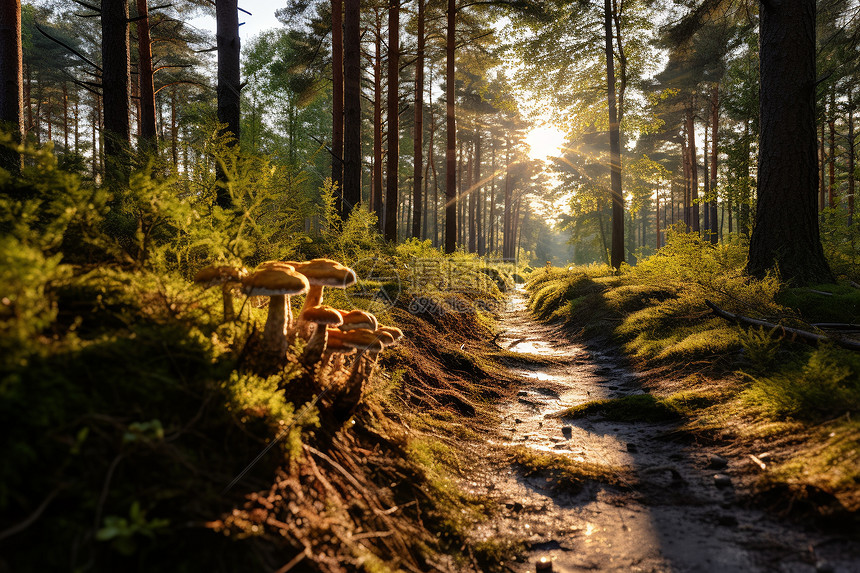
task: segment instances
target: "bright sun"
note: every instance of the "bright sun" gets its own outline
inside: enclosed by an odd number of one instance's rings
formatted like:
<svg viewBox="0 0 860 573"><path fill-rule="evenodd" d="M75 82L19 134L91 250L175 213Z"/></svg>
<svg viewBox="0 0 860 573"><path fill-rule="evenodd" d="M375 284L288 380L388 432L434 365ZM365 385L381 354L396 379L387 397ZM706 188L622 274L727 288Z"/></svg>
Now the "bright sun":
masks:
<svg viewBox="0 0 860 573"><path fill-rule="evenodd" d="M560 149L563 146L565 138L565 133L561 130L554 126L545 124L534 128L526 135L525 140L530 148L529 154L531 158L536 159L545 160L550 157L559 155Z"/></svg>

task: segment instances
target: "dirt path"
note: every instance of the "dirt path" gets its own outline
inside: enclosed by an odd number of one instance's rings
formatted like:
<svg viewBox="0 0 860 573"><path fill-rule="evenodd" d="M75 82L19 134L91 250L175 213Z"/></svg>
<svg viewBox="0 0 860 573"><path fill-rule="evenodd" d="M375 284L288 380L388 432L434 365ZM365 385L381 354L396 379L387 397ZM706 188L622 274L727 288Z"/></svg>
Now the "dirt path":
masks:
<svg viewBox="0 0 860 573"><path fill-rule="evenodd" d="M619 423L589 419L579 420L559 419L551 414L585 401L641 393L636 375L620 367L613 355L594 352L567 339L557 329L537 323L527 312L525 292L515 291L500 327L504 332L499 344L513 351L557 358L559 363L537 368L525 360L516 368L524 382L518 396L501 404L502 426L493 446L504 453L506 448L525 447L619 469L618 487L591 483L575 494L545 477L528 477L524 471L499 460L477 464L469 486L477 493L490 493L504 508L496 518L480 526L475 535L479 540L527 539L527 552L519 562L505 564L511 571L534 571L540 559L552 560L552 571L688 571L692 572L779 571L791 572L860 571L860 552L857 545L831 535L813 532L739 504L732 483L718 484L714 477L719 472L731 478L734 459L725 470L708 469L714 461L703 448L673 441L671 424Z"/></svg>

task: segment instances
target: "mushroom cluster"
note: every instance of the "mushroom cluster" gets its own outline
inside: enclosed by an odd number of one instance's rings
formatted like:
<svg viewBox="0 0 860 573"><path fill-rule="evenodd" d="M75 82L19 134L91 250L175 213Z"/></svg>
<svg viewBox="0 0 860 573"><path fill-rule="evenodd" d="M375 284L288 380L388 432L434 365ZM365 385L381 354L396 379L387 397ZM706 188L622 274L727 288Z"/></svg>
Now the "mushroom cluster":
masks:
<svg viewBox="0 0 860 573"><path fill-rule="evenodd" d="M341 413L352 411L362 396L365 383L370 376L381 351L397 342L404 334L396 327L381 326L372 314L359 310L341 310L323 304L324 287L345 289L356 282L356 272L332 259L314 259L306 262L286 261L265 261L249 274L247 270L223 266L203 268L194 279L206 287L221 284L224 292L225 319L233 320L232 298L227 297L233 288L239 285L246 296L269 296L268 313L263 333L262 348L273 364L283 365L291 342L296 335L307 341L298 361L304 369L308 380L312 380L326 366L330 375L344 382L337 384L339 392L332 402ZM305 301L294 325L291 307L291 296L305 294ZM330 385L321 383L321 389Z"/></svg>

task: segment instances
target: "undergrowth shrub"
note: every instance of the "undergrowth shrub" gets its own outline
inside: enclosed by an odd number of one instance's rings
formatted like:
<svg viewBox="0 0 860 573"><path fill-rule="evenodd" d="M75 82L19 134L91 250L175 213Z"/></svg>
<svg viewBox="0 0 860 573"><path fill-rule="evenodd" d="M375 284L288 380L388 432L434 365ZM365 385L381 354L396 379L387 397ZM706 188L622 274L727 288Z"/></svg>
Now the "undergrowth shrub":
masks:
<svg viewBox="0 0 860 573"><path fill-rule="evenodd" d="M744 398L768 416L784 419L791 418L813 420L860 410L860 358L854 353L824 344L808 352L807 356L797 359L796 363L785 366L774 374L751 377L752 383L744 393Z"/></svg>

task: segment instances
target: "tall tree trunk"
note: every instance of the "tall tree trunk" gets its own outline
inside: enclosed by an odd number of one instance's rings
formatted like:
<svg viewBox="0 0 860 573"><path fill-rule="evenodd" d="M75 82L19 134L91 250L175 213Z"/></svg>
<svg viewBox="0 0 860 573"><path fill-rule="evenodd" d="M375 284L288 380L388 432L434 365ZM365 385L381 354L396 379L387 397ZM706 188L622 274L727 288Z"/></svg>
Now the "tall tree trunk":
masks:
<svg viewBox="0 0 860 573"><path fill-rule="evenodd" d="M171 157L174 171L178 173L178 128L176 114L176 90L171 88Z"/></svg>
<svg viewBox="0 0 860 573"><path fill-rule="evenodd" d="M106 182L113 187L127 183L130 170L130 131L129 118L130 54L128 24L128 3L124 0L101 0L102 53L102 83L104 123L104 153Z"/></svg>
<svg viewBox="0 0 860 573"><path fill-rule="evenodd" d="M710 241L710 211L709 207L711 190L710 187L709 164L708 157L709 129L710 115L705 122L703 145L703 200L702 204L703 232L702 234L705 241Z"/></svg>
<svg viewBox="0 0 860 573"><path fill-rule="evenodd" d="M64 151L68 153L69 149L69 129L70 125L69 118L69 108L67 82L63 82L62 86L63 106L63 120L64 124L63 128L64 144Z"/></svg>
<svg viewBox="0 0 860 573"><path fill-rule="evenodd" d="M80 137L80 110L79 106L80 102L80 94L78 90L74 88L74 151L76 155L80 153L79 143Z"/></svg>
<svg viewBox="0 0 860 573"><path fill-rule="evenodd" d="M476 197L477 207L475 229L477 245L477 252L479 256L484 256L486 252L485 238L483 232L483 226L482 222L484 214L485 201L482 197L481 165L482 157L482 150L481 145L482 141L480 127L476 131L475 165L474 170L475 189L473 192Z"/></svg>
<svg viewBox="0 0 860 573"><path fill-rule="evenodd" d="M815 206L816 172L815 86L816 82L816 0L796 0L781 3L761 2L760 7L760 143L756 220L751 239L747 271L754 276L762 276L777 266L783 279L800 284L832 282L834 278L825 259L819 236L819 224Z"/></svg>
<svg viewBox="0 0 860 573"><path fill-rule="evenodd" d="M686 126L685 133L682 143L682 154L684 185L683 208L683 219L685 226L685 231L689 232L691 228L691 218L690 201L691 175L689 151L686 136Z"/></svg>
<svg viewBox="0 0 860 573"><path fill-rule="evenodd" d="M446 153L446 196L445 253L453 253L456 248L457 229L456 192L456 130L455 107L455 60L456 26L456 0L448 0L447 9L446 68L447 138Z"/></svg>
<svg viewBox="0 0 860 573"><path fill-rule="evenodd" d="M231 137L231 145L238 145L240 138L240 44L237 0L215 0L216 12L217 74L217 111L218 121L225 125L223 132ZM222 208L232 207L232 200L226 185L219 185L217 189L216 202ZM218 165L216 169L218 181L226 182L227 176Z"/></svg>
<svg viewBox="0 0 860 573"><path fill-rule="evenodd" d="M137 26L138 44L138 60L140 108L140 147L144 152L154 153L156 149L155 100L153 81L153 73L150 28L148 18L147 0L136 0L138 16Z"/></svg>
<svg viewBox="0 0 860 573"><path fill-rule="evenodd" d="M659 191L655 195L656 207L655 211L656 227L656 249L661 249L661 236L660 213L660 202Z"/></svg>
<svg viewBox="0 0 860 573"><path fill-rule="evenodd" d="M474 146L474 142L471 143L469 152L468 161L468 182L466 186L466 191L468 194L468 229L469 233L468 242L468 251L475 254L477 250L477 203L475 189L476 178L474 176L474 161L475 155Z"/></svg>
<svg viewBox="0 0 860 573"><path fill-rule="evenodd" d="M819 152L819 206L818 204L819 211L823 211L826 206L826 185L825 181L826 177L826 167L827 163L826 159L825 142L825 122L822 118L820 129Z"/></svg>
<svg viewBox="0 0 860 573"><path fill-rule="evenodd" d="M21 25L21 0L4 0L0 6L0 129L11 134L16 142L22 142L24 135L23 114L23 73ZM21 171L21 156L15 151L3 146L0 150L0 166L15 175Z"/></svg>
<svg viewBox="0 0 860 573"><path fill-rule="evenodd" d="M24 128L24 136L26 137L34 128L34 123L31 94L32 82L32 78L31 65L26 65L26 81L24 87L24 104L26 108L26 112L27 116L26 125Z"/></svg>
<svg viewBox="0 0 860 573"><path fill-rule="evenodd" d="M849 226L853 225L855 184L855 161L856 157L855 142L855 137L854 114L852 97L849 92L848 113L848 218Z"/></svg>
<svg viewBox="0 0 860 573"><path fill-rule="evenodd" d="M343 213L343 158L344 136L344 102L343 31L343 0L331 0L332 22L332 90L333 95L332 114L332 153L331 176L332 181L336 186L336 208L339 213Z"/></svg>
<svg viewBox="0 0 860 573"><path fill-rule="evenodd" d="M399 44L400 10L400 0L390 0L388 25L389 29L388 46L388 111L387 115L388 131L387 169L385 211L386 211L384 236L387 241L397 242L397 218L399 175L399 76L400 48Z"/></svg>
<svg viewBox="0 0 860 573"><path fill-rule="evenodd" d="M425 35L425 0L417 0L417 52L415 78L414 127L413 198L412 236L418 238L421 234L422 211L421 206L423 175L423 154L424 72Z"/></svg>
<svg viewBox="0 0 860 573"><path fill-rule="evenodd" d="M618 269L624 261L624 204L622 188L621 169L620 128L616 103L616 93L613 46L612 17L612 0L604 0L605 49L607 72L610 152L611 193L612 199L612 238L611 267Z"/></svg>
<svg viewBox="0 0 860 573"><path fill-rule="evenodd" d="M715 84L712 91L711 110L712 147L711 158L710 189L711 194L709 207L711 224L710 231L711 243L717 244L719 237L717 222L717 180L718 158L719 96L719 84Z"/></svg>
<svg viewBox="0 0 860 573"><path fill-rule="evenodd" d="M489 227L489 252L492 253L497 250L497 244L496 235L498 226L496 219L496 140L495 135L491 132L492 143L491 158L491 171L492 177L491 181L490 204Z"/></svg>
<svg viewBox="0 0 860 573"><path fill-rule="evenodd" d="M829 128L829 177L828 200L828 206L835 209L836 183L835 173L836 155L835 108L835 88L833 88L830 95L829 116L828 124Z"/></svg>
<svg viewBox="0 0 860 573"><path fill-rule="evenodd" d="M508 259L512 258L512 251L511 247L512 241L511 233L512 229L512 195L510 169L511 164L510 149L511 143L509 135L506 139L506 156L504 196L503 229L503 258Z"/></svg>
<svg viewBox="0 0 860 573"><path fill-rule="evenodd" d="M690 159L690 223L692 232L700 233L700 213L698 199L698 173L694 115L694 104L692 99L688 111L686 120L687 124L688 148L688 152Z"/></svg>
<svg viewBox="0 0 860 573"><path fill-rule="evenodd" d="M752 199L750 191L751 167L750 157L751 147L751 132L750 119L745 117L744 124L744 140L743 148L744 158L742 175L743 181L739 203L738 232L746 236L750 236L751 218L751 201ZM728 230L730 234L733 231L731 201L729 203L729 209Z"/></svg>
<svg viewBox="0 0 860 573"><path fill-rule="evenodd" d="M464 161L463 142L463 137L458 138L457 183L457 197L456 201L457 205L457 244L461 247L465 245L464 237L466 231L463 223L464 221L463 209L464 203L462 200L463 194L463 184L464 170L463 165Z"/></svg>
<svg viewBox="0 0 860 573"><path fill-rule="evenodd" d="M373 166L370 200L370 207L377 217L377 226L380 232L383 232L384 215L382 211L383 205L382 197L383 187L383 148L382 115L383 102L382 89L382 23L381 14L376 12L376 30L374 64L374 79Z"/></svg>
<svg viewBox="0 0 860 573"><path fill-rule="evenodd" d="M344 202L342 216L344 220L361 201L361 56L360 33L360 0L344 0L344 160L343 192Z"/></svg>

